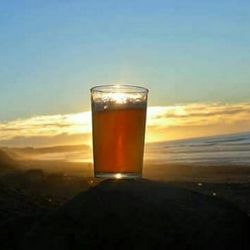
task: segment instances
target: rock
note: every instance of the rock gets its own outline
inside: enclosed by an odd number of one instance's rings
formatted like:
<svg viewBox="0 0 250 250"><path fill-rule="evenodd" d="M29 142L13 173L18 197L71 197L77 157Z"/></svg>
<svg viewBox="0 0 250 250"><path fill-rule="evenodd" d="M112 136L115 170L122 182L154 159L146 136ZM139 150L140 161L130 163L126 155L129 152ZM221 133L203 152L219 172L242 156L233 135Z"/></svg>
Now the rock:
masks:
<svg viewBox="0 0 250 250"><path fill-rule="evenodd" d="M145 180L107 180L80 194L35 225L24 240L23 249L41 250L96 249L186 249L198 250L217 249L223 250L236 249L250 249L249 240L249 217L229 203L214 197L210 197L188 190L171 186L167 184Z"/></svg>

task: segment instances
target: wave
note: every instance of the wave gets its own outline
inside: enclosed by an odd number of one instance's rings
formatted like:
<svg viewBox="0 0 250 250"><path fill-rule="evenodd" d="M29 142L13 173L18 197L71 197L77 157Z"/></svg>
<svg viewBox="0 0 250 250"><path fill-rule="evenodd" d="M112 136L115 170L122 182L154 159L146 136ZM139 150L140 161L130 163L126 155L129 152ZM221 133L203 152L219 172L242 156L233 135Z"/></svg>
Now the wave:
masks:
<svg viewBox="0 0 250 250"><path fill-rule="evenodd" d="M182 140L151 144L146 146L145 155L145 160L150 162L163 164L176 163L181 164L204 165L221 165L225 164L230 165L243 165L250 166L250 133L242 133L240 134L228 135L208 137L204 138L197 138Z"/></svg>

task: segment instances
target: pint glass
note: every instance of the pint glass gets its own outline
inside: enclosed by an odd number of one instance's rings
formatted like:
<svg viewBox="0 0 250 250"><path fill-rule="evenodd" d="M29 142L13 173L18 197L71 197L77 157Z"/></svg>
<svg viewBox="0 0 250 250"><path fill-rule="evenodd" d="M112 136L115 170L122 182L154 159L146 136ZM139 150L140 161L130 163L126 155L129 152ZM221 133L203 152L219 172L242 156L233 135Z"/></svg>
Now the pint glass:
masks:
<svg viewBox="0 0 250 250"><path fill-rule="evenodd" d="M148 90L145 88L127 85L104 85L102 86L98 86L91 89L92 121L93 145L94 171L95 177L106 178L138 178L142 177L145 132L146 114Z"/></svg>

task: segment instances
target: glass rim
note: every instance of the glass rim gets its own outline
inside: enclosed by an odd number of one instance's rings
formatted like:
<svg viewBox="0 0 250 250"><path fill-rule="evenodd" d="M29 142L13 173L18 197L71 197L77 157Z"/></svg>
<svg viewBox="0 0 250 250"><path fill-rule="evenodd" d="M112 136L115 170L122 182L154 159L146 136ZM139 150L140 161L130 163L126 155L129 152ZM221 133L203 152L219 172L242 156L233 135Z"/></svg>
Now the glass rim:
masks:
<svg viewBox="0 0 250 250"><path fill-rule="evenodd" d="M137 93L146 93L146 95L149 91L147 88L139 86L126 84L105 84L103 85L98 85L91 88L90 90L91 94L93 92L107 93L118 92L117 90L123 90L120 92L125 93L132 93L130 94ZM114 91L115 90L117 91Z"/></svg>

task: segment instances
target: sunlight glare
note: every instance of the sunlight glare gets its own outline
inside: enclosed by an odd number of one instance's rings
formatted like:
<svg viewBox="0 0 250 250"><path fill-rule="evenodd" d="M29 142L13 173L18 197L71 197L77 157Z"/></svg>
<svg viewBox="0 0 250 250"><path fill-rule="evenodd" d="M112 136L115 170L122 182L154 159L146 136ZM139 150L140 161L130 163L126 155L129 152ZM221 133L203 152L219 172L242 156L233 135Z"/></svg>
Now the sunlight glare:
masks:
<svg viewBox="0 0 250 250"><path fill-rule="evenodd" d="M127 102L127 95L126 95L123 93L112 93L111 98L112 100L118 104L123 104Z"/></svg>
<svg viewBox="0 0 250 250"><path fill-rule="evenodd" d="M122 174L121 173L117 173L116 175L115 173L115 178L117 179L121 179L122 178Z"/></svg>

